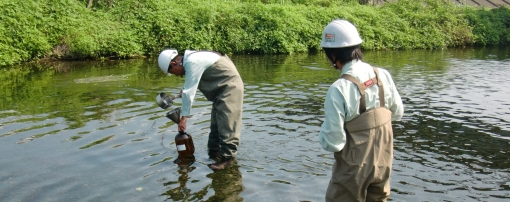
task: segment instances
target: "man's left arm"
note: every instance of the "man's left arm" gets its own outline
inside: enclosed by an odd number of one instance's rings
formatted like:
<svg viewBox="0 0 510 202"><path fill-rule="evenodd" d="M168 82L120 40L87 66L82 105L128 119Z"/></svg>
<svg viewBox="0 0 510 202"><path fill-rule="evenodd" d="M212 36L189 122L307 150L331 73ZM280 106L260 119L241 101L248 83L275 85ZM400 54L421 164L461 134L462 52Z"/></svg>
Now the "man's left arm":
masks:
<svg viewBox="0 0 510 202"><path fill-rule="evenodd" d="M388 104L388 108L392 113L392 121L399 121L403 116L404 112L403 103L400 95L392 78L390 74L386 70L386 78L388 82L390 91L390 95L389 99L385 99L390 102Z"/></svg>

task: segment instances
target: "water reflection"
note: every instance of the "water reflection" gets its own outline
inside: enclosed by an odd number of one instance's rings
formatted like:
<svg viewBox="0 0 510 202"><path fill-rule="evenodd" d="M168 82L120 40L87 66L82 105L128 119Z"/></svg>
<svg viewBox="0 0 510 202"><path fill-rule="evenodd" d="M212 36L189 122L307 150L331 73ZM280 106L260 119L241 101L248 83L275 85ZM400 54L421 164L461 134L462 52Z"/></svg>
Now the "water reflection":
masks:
<svg viewBox="0 0 510 202"><path fill-rule="evenodd" d="M179 169L178 172L180 175L177 181L171 181L162 183L166 187L174 187L160 195L167 197L165 200L180 201L197 201L207 199L204 201L220 201L231 202L244 201L240 194L244 189L242 182L242 177L237 160L233 162L232 166L226 169L211 173L206 175L207 178L211 179L211 183L195 192L187 187L187 183L194 183L194 181L189 182L191 178L191 172L197 168L191 164L195 161L195 157L190 157L182 158L180 157L173 162L179 165Z"/></svg>
<svg viewBox="0 0 510 202"><path fill-rule="evenodd" d="M232 56L245 83L245 100L243 116L243 131L236 164L227 170L215 173L208 168L207 141L211 105L198 92L188 127L196 147L194 161L178 161L174 140L177 127L154 102L154 97L162 91L177 95L183 83L182 78L162 76L152 60L102 62L40 63L31 68L21 66L10 69L2 69L0 88L0 165L3 169L0 176L0 199L7 201L29 201L35 197L52 201L110 201L125 200L150 201L323 201L334 160L331 154L322 150L316 140L323 117L323 100L327 89L340 75L329 66L323 54L297 55L287 56ZM474 49L380 52L366 52L365 57L368 62L388 69L392 74L404 101L406 113L402 121L394 122L395 146L395 159L393 168L391 201L502 201L510 199L510 111L509 90L504 84L510 76L510 48Z"/></svg>
<svg viewBox="0 0 510 202"><path fill-rule="evenodd" d="M177 159L174 160L174 163L178 165L180 169L181 168L189 168L196 160L194 155L190 155L192 156L178 156Z"/></svg>
<svg viewBox="0 0 510 202"><path fill-rule="evenodd" d="M233 164L227 169L211 173L206 176L212 180L211 187L214 191L214 195L208 198L207 201L218 201L231 202L244 201L240 194L244 189L242 182L242 176L238 165L236 160L234 160Z"/></svg>
<svg viewBox="0 0 510 202"><path fill-rule="evenodd" d="M192 193L192 190L187 188L186 185L190 178L188 175L197 167L191 165L196 161L194 156L183 157L179 156L174 162L179 168L178 172L180 175L177 181L172 181L163 183L164 186L174 186L178 183L178 187L173 188L169 190L162 194L162 196L167 196L167 200L171 199L172 201L191 200L196 199L196 195L200 195L200 192L196 193Z"/></svg>

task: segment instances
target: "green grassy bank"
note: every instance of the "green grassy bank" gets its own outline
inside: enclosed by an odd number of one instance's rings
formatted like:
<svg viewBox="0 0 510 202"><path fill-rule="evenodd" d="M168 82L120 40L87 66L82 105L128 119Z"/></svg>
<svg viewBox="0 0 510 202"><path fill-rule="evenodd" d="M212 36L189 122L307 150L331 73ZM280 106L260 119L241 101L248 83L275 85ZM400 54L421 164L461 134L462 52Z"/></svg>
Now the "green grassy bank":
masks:
<svg viewBox="0 0 510 202"><path fill-rule="evenodd" d="M318 50L322 30L327 23L336 18L348 19L356 25L364 41L362 48L366 50L399 49L432 49L461 46L509 44L510 40L510 8L487 9L459 6L443 0L401 0L396 3L377 6L359 5L357 1L347 0L340 1L326 0L230 0L124 0L120 1L106 0L95 0L91 7L87 8L89 0L0 0L0 67L41 58L79 59L114 57L123 58L154 55L164 48L170 47L180 49L210 49L227 53L246 53L265 54L303 52Z"/></svg>

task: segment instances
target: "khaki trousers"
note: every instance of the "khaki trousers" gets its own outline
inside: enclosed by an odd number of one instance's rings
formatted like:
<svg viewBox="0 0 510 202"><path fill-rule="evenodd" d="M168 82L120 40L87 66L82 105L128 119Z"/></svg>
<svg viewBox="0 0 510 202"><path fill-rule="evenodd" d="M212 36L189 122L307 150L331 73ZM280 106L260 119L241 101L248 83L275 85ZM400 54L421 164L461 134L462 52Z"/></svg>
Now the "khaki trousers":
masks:
<svg viewBox="0 0 510 202"><path fill-rule="evenodd" d="M391 111L385 108L375 108L362 114L351 121L346 123L347 141L345 146L342 151L334 153L335 161L333 168L332 178L329 184L326 195L326 201L330 202L371 201L386 201L390 193L390 182L389 180L392 168L393 152L393 134L391 122Z"/></svg>
<svg viewBox="0 0 510 202"><path fill-rule="evenodd" d="M211 113L211 121L208 145L209 150L219 151L223 157L236 157L238 149L242 125L242 114L244 87L243 82L233 62L227 56L223 56L203 73L198 88L208 100L213 102Z"/></svg>

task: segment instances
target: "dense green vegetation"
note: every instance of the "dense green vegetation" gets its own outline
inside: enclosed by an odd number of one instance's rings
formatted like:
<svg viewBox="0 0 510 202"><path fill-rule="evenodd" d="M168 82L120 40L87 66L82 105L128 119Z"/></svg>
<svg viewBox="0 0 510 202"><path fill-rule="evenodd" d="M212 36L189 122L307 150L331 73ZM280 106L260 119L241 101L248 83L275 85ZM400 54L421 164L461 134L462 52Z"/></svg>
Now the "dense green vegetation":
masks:
<svg viewBox="0 0 510 202"><path fill-rule="evenodd" d="M89 6L89 0L33 0L29 1L13 0L0 0L0 67L40 58L86 59L90 58L97 59L109 57L125 58L152 55L165 48L190 49L209 49L229 53L250 53L263 54L304 52L318 50L323 27L332 19L343 18L352 22L357 26L364 41L362 48L366 50L433 49L460 46L506 44L510 43L510 9L506 7L495 9L488 9L458 6L444 0L401 0L396 3L379 5L359 5L357 1L347 0L340 1L326 0L230 0L125 0L121 1L105 0L96 0Z"/></svg>

